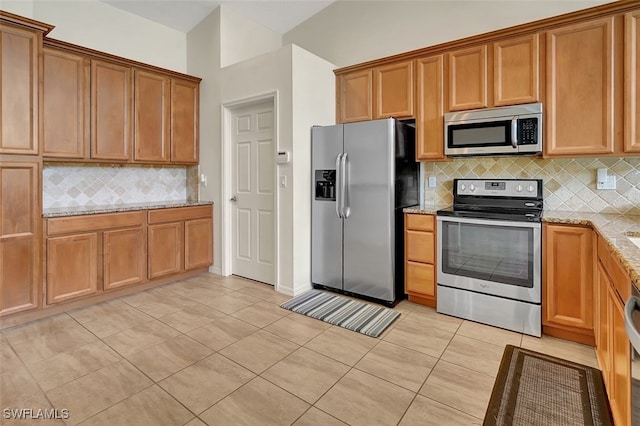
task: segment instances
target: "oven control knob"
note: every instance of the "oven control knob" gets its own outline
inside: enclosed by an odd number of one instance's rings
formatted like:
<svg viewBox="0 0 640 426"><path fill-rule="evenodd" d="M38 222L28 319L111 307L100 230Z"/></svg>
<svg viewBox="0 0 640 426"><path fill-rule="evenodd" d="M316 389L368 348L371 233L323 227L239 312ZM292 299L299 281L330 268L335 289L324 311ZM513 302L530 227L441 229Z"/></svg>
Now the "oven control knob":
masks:
<svg viewBox="0 0 640 426"><path fill-rule="evenodd" d="M533 185L529 185L527 188L528 193L529 192L533 192L535 188L534 187Z"/></svg>
<svg viewBox="0 0 640 426"><path fill-rule="evenodd" d="M460 184L460 187L459 188L461 192L464 192L466 189L466 185L464 184Z"/></svg>
<svg viewBox="0 0 640 426"><path fill-rule="evenodd" d="M472 192L474 192L476 188L475 185L471 184L469 187L469 190Z"/></svg>
<svg viewBox="0 0 640 426"><path fill-rule="evenodd" d="M516 189L517 192L521 192L523 190L523 186L521 185L517 185L515 189Z"/></svg>

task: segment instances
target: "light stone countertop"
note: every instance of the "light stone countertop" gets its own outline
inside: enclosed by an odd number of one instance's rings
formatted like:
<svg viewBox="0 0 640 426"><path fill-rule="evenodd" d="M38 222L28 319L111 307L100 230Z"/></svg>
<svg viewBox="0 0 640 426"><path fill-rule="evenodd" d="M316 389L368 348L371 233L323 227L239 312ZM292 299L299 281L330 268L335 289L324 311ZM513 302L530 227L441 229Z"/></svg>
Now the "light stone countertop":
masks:
<svg viewBox="0 0 640 426"><path fill-rule="evenodd" d="M212 205L214 202L206 201L195 201L180 200L176 201L164 201L137 203L118 204L108 205L86 206L65 207L44 209L41 217L48 218L68 216L89 215L95 214L112 213L141 210L149 210L167 208L187 207L207 205Z"/></svg>
<svg viewBox="0 0 640 426"><path fill-rule="evenodd" d="M640 236L640 215L631 215L607 213L598 213L543 210L542 222L548 223L587 226L592 227L604 238L615 257L616 256L636 287L640 287L640 249L628 239L626 235L635 236ZM438 210L448 206L427 205L421 206L417 205L403 209L404 213L423 214L434 214Z"/></svg>

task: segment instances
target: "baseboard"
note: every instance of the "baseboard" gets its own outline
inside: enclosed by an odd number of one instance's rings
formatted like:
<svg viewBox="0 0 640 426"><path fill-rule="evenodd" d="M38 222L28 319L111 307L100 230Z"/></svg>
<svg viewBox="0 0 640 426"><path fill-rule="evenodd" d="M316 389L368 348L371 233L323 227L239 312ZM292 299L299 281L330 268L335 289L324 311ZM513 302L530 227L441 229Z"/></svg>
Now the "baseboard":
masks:
<svg viewBox="0 0 640 426"><path fill-rule="evenodd" d="M218 275L222 275L221 270L221 268L217 266L213 265L209 267L209 272Z"/></svg>

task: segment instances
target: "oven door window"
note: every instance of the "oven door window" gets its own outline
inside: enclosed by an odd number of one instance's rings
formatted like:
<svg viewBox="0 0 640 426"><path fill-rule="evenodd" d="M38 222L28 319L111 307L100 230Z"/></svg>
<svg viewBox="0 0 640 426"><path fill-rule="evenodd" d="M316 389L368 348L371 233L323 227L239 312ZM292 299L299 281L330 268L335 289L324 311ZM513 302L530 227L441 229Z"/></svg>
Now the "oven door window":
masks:
<svg viewBox="0 0 640 426"><path fill-rule="evenodd" d="M461 223L444 221L442 231L442 268L444 273L506 284L521 287L532 288L534 284L534 242L533 229L522 227L511 227L492 225Z"/></svg>
<svg viewBox="0 0 640 426"><path fill-rule="evenodd" d="M454 148L490 147L501 146L511 146L511 130L512 120L501 120L503 121L482 122L451 125L448 126L448 148Z"/></svg>

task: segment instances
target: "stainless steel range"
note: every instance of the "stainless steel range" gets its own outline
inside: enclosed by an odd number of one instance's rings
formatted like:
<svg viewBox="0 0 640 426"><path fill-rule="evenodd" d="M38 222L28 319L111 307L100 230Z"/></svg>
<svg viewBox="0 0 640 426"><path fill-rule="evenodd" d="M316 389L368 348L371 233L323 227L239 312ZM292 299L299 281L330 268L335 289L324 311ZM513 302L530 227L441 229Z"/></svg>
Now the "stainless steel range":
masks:
<svg viewBox="0 0 640 426"><path fill-rule="evenodd" d="M542 180L491 179L454 179L454 204L452 208L437 211L438 237L437 311L446 314L536 336L541 336L541 218L543 206Z"/></svg>

